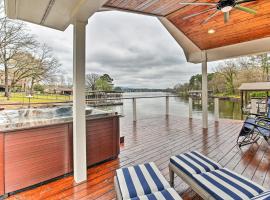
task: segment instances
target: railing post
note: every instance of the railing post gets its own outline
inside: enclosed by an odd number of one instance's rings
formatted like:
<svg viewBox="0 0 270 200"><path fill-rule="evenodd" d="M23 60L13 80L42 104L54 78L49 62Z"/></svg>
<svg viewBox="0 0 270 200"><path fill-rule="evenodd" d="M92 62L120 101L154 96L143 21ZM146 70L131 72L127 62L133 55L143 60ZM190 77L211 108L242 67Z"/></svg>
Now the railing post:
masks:
<svg viewBox="0 0 270 200"><path fill-rule="evenodd" d="M189 117L191 120L192 116L192 99L193 98L189 97Z"/></svg>
<svg viewBox="0 0 270 200"><path fill-rule="evenodd" d="M203 51L202 72L202 116L203 128L206 129L208 128L208 88L207 71L207 55L206 51Z"/></svg>
<svg viewBox="0 0 270 200"><path fill-rule="evenodd" d="M131 99L133 100L133 122L136 122L137 120L136 106L136 98Z"/></svg>
<svg viewBox="0 0 270 200"><path fill-rule="evenodd" d="M120 111L122 116L124 116L124 105L121 105L121 111Z"/></svg>
<svg viewBox="0 0 270 200"><path fill-rule="evenodd" d="M219 98L214 98L214 108L215 120L216 122L219 121Z"/></svg>
<svg viewBox="0 0 270 200"><path fill-rule="evenodd" d="M166 96L166 116L170 115L169 114L169 96Z"/></svg>

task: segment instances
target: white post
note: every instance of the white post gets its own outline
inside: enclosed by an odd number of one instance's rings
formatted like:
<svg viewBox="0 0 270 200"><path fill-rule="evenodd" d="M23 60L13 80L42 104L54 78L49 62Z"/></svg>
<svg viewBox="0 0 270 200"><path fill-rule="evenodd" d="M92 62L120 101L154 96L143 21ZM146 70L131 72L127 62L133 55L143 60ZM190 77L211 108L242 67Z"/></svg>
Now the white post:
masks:
<svg viewBox="0 0 270 200"><path fill-rule="evenodd" d="M136 106L136 98L133 98L133 122L136 122L137 120Z"/></svg>
<svg viewBox="0 0 270 200"><path fill-rule="evenodd" d="M216 122L219 121L219 98L214 98L214 108L215 120Z"/></svg>
<svg viewBox="0 0 270 200"><path fill-rule="evenodd" d="M207 54L204 50L203 52L203 56L202 69L202 114L203 128L207 129L208 127L208 94L207 77Z"/></svg>
<svg viewBox="0 0 270 200"><path fill-rule="evenodd" d="M169 114L169 96L166 96L166 116L170 115Z"/></svg>
<svg viewBox="0 0 270 200"><path fill-rule="evenodd" d="M76 183L79 183L87 180L87 173L86 150L86 129L85 106L85 28L87 23L85 22L76 21L74 24L73 43L73 84L74 89L73 108L73 149L74 171L74 179Z"/></svg>
<svg viewBox="0 0 270 200"><path fill-rule="evenodd" d="M124 105L125 104L121 105L121 111L120 111L122 116L124 116Z"/></svg>
<svg viewBox="0 0 270 200"><path fill-rule="evenodd" d="M192 119L192 99L193 98L189 97L189 118Z"/></svg>

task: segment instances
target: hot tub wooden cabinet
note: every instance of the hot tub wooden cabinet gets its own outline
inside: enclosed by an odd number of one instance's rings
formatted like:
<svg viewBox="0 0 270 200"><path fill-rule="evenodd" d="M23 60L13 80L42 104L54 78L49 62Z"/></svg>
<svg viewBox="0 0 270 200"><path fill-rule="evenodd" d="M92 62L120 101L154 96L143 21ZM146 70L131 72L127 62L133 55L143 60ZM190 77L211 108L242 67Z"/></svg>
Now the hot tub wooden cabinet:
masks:
<svg viewBox="0 0 270 200"><path fill-rule="evenodd" d="M72 122L61 123L28 128L5 131L0 132L0 194L2 195L22 189L63 175L73 171L73 139ZM87 164L89 166L111 159L117 158L119 151L119 115L110 115L112 116L94 117L87 119L86 127L87 141Z"/></svg>

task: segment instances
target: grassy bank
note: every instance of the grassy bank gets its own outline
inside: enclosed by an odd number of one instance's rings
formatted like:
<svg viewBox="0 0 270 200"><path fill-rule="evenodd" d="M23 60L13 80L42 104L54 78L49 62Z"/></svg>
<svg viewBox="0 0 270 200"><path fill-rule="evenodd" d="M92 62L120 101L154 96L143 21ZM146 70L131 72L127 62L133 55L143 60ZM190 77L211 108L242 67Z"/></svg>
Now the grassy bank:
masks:
<svg viewBox="0 0 270 200"><path fill-rule="evenodd" d="M216 97L218 97L229 98L240 99L240 95L234 94L230 94L218 93L213 95Z"/></svg>
<svg viewBox="0 0 270 200"><path fill-rule="evenodd" d="M215 94L213 95L219 97L223 97L230 98L239 99L241 98L239 94L232 94L218 93L219 94ZM250 97L261 98L265 98L267 96L266 92L251 92L249 93Z"/></svg>
<svg viewBox="0 0 270 200"><path fill-rule="evenodd" d="M30 98L30 103L42 103L59 102L63 102L72 100L72 96L63 95L55 94L34 94L33 97ZM4 93L0 93L0 100L1 104L24 104L29 103L29 97L26 96L25 93L11 93L8 101L7 97L4 97Z"/></svg>

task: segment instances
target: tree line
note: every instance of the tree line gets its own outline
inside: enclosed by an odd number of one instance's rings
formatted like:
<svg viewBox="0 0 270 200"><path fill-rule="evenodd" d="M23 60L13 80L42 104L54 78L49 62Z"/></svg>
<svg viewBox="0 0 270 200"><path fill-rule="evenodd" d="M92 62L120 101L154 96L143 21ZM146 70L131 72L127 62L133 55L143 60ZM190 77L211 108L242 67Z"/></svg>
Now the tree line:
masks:
<svg viewBox="0 0 270 200"><path fill-rule="evenodd" d="M42 82L50 82L55 76L59 71L60 64L58 60L53 56L52 49L45 44L39 43L36 39L34 35L30 34L30 32L25 24L19 21L11 20L6 17L0 17L0 66L3 70L4 76L4 83L5 91L4 96L9 98L11 91L17 86L19 82L24 81L27 86L30 93L32 93L35 84Z"/></svg>
<svg viewBox="0 0 270 200"><path fill-rule="evenodd" d="M208 73L208 88L214 92L214 94L227 95L239 95L239 89L238 91L239 86L243 83L254 82L263 82L270 81L269 69L270 67L270 55L267 53L263 53L265 54L243 57L235 59L227 60L221 63L215 68L213 73ZM191 77L188 83L174 85L174 91L183 95L187 95L189 90L201 90L201 85L202 77L200 73Z"/></svg>
<svg viewBox="0 0 270 200"><path fill-rule="evenodd" d="M86 75L86 89L89 91L112 91L113 89L113 79L107 74L100 75L95 73L91 73Z"/></svg>

